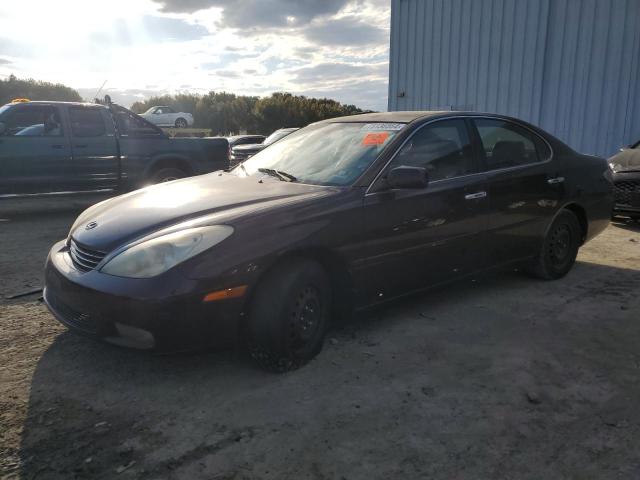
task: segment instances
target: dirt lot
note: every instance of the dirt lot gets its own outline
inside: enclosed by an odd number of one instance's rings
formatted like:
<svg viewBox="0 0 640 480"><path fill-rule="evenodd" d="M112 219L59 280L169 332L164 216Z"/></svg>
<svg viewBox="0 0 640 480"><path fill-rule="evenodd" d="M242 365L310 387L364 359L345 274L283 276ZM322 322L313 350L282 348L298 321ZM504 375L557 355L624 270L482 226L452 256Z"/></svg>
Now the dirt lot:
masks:
<svg viewBox="0 0 640 480"><path fill-rule="evenodd" d="M491 478L542 479L640 478L640 228L619 222L582 249L577 266L566 279L548 284L511 271L460 283L359 318L335 331L320 356L302 370L279 376L261 372L238 352L203 353L175 356L156 356L119 349L74 336L56 323L35 295L10 301L6 296L40 286L40 270L49 245L65 235L76 212L48 208L41 210L0 212L0 368L0 470L2 478L43 479L95 478L188 479L383 479L412 478L473 479Z"/></svg>

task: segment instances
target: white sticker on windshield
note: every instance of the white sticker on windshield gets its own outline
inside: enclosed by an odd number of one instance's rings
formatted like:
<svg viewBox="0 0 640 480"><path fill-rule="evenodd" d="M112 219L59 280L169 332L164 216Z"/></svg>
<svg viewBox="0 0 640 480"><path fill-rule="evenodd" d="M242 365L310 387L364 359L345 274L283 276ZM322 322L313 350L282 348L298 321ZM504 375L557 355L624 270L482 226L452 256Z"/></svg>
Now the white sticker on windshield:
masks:
<svg viewBox="0 0 640 480"><path fill-rule="evenodd" d="M402 129L406 125L402 123L370 123L362 126L361 131L397 131Z"/></svg>

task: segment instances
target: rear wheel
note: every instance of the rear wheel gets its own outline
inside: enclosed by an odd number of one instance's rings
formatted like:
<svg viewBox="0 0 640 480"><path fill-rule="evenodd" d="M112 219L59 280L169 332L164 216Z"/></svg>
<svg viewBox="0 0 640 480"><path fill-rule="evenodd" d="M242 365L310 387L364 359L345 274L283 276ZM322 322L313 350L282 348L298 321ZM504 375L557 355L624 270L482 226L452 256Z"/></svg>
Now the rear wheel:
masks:
<svg viewBox="0 0 640 480"><path fill-rule="evenodd" d="M161 168L156 172L152 174L151 179L151 183L155 184L167 182L186 177L187 175L184 171L178 168L174 167L169 167L167 168Z"/></svg>
<svg viewBox="0 0 640 480"><path fill-rule="evenodd" d="M535 262L529 269L531 273L540 278L548 280L552 280L561 278L567 274L571 269L575 262L581 241L581 228L577 217L571 212L567 210L562 210L554 220L549 229L544 240L542 250Z"/></svg>
<svg viewBox="0 0 640 480"><path fill-rule="evenodd" d="M175 127L178 128L185 128L188 126L187 121L183 118L177 118L175 122Z"/></svg>
<svg viewBox="0 0 640 480"><path fill-rule="evenodd" d="M259 284L250 308L246 334L250 354L262 367L271 371L282 372L296 369L305 364L319 353L322 347L331 309L331 290L329 280L323 268L315 261L299 259L278 267Z"/></svg>

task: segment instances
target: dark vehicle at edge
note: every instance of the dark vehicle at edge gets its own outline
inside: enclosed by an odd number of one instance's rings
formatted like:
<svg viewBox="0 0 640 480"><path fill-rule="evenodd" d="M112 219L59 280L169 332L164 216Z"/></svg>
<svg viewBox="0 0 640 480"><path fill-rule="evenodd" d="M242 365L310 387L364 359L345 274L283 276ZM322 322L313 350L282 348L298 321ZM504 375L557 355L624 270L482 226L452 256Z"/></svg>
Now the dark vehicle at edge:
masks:
<svg viewBox="0 0 640 480"><path fill-rule="evenodd" d="M609 165L612 171L614 186L614 199L613 216L620 215L628 216L635 220L640 221L640 142L621 149L621 151L609 159Z"/></svg>
<svg viewBox="0 0 640 480"><path fill-rule="evenodd" d="M230 166L234 167L239 163L243 162L263 149L285 137L299 128L284 128L275 131L260 143L245 144L233 146L231 150L230 161Z"/></svg>
<svg viewBox="0 0 640 480"><path fill-rule="evenodd" d="M237 135L226 137L230 148L241 145L247 145L252 144L250 145L261 144L267 137L263 135L256 135L250 134L252 135Z"/></svg>
<svg viewBox="0 0 640 480"><path fill-rule="evenodd" d="M223 138L170 138L161 129L125 108L115 104L99 104L45 101L10 103L0 108L0 198L25 195L60 194L115 191L126 192L147 185L228 168L229 156L228 142Z"/></svg>
<svg viewBox="0 0 640 480"><path fill-rule="evenodd" d="M320 351L330 319L495 267L519 264L543 279L558 279L572 269L579 247L609 225L612 203L611 173L604 159L578 154L550 135L522 121L496 115L456 112L391 112L336 118L311 125L270 146L229 173L220 172L149 187L97 204L80 215L66 238L53 246L46 263L44 299L53 314L73 331L118 344L146 349L173 350L227 344L242 338L259 364L278 372L303 365Z"/></svg>

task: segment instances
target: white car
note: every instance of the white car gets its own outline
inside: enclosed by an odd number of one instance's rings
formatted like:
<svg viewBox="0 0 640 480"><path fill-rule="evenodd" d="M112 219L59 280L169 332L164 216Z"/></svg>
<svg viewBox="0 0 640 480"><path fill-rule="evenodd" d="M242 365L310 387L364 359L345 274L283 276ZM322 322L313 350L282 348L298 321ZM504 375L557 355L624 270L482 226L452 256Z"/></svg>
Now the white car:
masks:
<svg viewBox="0 0 640 480"><path fill-rule="evenodd" d="M141 114L143 118L158 126L166 126L180 128L185 128L193 125L194 121L192 114L183 112L177 112L172 108L168 106L155 106L148 109L145 113Z"/></svg>

